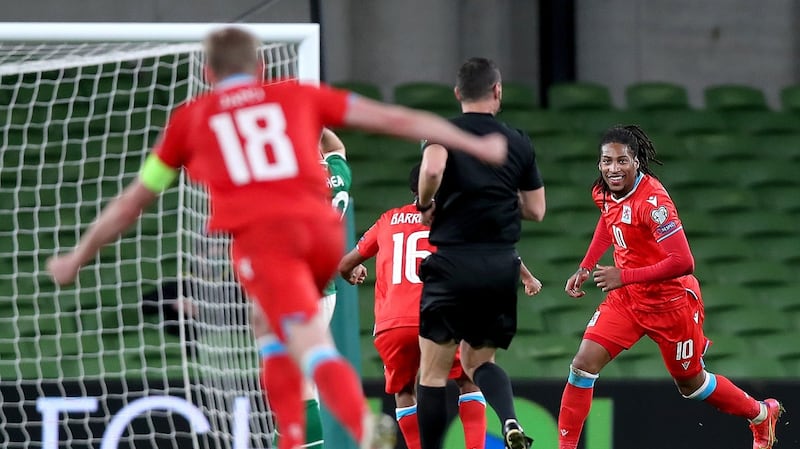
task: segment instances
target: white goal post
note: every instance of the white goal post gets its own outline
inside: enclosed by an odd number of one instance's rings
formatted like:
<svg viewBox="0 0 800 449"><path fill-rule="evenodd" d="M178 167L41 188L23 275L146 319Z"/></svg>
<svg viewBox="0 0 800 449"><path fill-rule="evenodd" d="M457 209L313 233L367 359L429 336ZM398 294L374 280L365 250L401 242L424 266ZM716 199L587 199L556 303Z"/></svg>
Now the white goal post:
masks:
<svg viewBox="0 0 800 449"><path fill-rule="evenodd" d="M258 381L259 358L249 325L250 308L235 283L228 256L228 238L206 233L207 207L205 191L182 177L178 185L168 190L134 227L81 272L75 286L57 289L47 277L45 259L72 247L102 206L133 178L174 107L209 88L204 78L202 40L212 29L233 25L250 30L264 42L265 76L319 81L319 27L314 24L74 23L3 23L0 27L0 239L0 439L6 448L166 448L183 447L239 449L270 447L274 429Z"/></svg>

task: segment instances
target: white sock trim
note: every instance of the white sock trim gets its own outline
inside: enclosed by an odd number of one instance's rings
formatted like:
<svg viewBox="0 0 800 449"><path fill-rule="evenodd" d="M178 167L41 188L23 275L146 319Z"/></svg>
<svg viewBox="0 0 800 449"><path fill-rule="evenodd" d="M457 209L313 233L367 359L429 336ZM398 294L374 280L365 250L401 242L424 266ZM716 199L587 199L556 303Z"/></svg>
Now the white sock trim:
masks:
<svg viewBox="0 0 800 449"><path fill-rule="evenodd" d="M754 418L749 421L753 423L754 424L759 424L763 422L768 416L768 409L765 403L760 401L759 400L760 410L760 411L758 415Z"/></svg>

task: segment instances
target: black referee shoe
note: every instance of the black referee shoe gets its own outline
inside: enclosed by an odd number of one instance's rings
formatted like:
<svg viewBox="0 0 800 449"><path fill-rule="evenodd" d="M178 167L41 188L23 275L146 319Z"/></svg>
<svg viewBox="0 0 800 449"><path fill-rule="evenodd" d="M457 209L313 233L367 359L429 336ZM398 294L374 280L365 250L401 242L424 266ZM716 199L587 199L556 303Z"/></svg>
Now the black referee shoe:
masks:
<svg viewBox="0 0 800 449"><path fill-rule="evenodd" d="M521 427L515 419L508 419L503 426L503 432L506 449L527 449L532 447L533 439L525 435Z"/></svg>

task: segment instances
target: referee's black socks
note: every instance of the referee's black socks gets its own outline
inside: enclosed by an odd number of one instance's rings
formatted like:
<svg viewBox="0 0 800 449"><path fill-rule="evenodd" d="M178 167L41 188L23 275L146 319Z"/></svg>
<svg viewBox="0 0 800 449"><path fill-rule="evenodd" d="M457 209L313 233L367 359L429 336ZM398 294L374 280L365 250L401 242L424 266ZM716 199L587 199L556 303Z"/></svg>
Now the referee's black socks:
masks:
<svg viewBox="0 0 800 449"><path fill-rule="evenodd" d="M500 419L502 425L509 419L516 419L516 416L513 403L513 395L510 380L505 371L499 366L491 362L486 362L478 367L474 372L473 379L474 383L480 388L486 400L496 413Z"/></svg>
<svg viewBox="0 0 800 449"><path fill-rule="evenodd" d="M417 390L417 416L419 424L420 440L422 449L442 449L447 425L447 414L446 387L433 387L418 385Z"/></svg>

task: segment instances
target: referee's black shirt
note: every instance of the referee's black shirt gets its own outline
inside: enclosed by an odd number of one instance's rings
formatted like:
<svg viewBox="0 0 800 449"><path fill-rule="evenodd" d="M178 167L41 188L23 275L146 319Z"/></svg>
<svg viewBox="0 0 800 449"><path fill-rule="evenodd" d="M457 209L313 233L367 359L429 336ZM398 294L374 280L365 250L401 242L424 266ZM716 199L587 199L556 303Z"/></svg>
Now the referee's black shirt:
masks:
<svg viewBox="0 0 800 449"><path fill-rule="evenodd" d="M477 135L484 135L496 132L504 134L508 141L508 156L505 163L498 167L486 165L477 159L462 152L448 150L448 157L440 188L435 196L436 209L430 232L429 241L438 247L467 245L508 246L514 245L520 239L521 217L517 190L529 191L539 189L543 184L531 142L523 132L509 127L490 114L478 113L465 113L450 121L460 128Z"/></svg>

